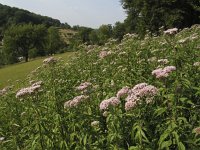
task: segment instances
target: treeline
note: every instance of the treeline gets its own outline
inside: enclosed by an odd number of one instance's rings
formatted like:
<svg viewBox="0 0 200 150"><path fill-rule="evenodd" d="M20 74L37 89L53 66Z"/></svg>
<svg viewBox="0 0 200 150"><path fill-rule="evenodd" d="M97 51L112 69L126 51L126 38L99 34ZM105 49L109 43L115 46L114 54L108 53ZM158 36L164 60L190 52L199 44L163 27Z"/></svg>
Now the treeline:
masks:
<svg viewBox="0 0 200 150"><path fill-rule="evenodd" d="M38 15L25 10L0 4L0 66L15 63L23 60L27 61L31 58L40 56L51 55L57 53L63 52L68 46L61 37L59 32L59 28L69 29L72 27L66 23L62 23L58 20L50 17Z"/></svg>
<svg viewBox="0 0 200 150"><path fill-rule="evenodd" d="M24 25L13 25L5 31L4 36L2 43L3 46L0 50L0 65L10 64L15 63L21 61L21 59L23 59L27 62L30 58L32 58L40 56L51 55L56 53L60 53L66 46L66 45L60 37L58 28L54 27L50 27L48 28L44 25L43 25L22 24Z"/></svg>
<svg viewBox="0 0 200 150"><path fill-rule="evenodd" d="M127 18L125 19L124 23L128 32L135 32L141 34L139 35L143 35L147 32L150 32L156 34L158 34L159 28L162 27L165 29L169 28L176 27L180 29L187 27L191 27L194 24L199 24L200 22L200 0L121 0L121 3L127 14Z"/></svg>
<svg viewBox="0 0 200 150"><path fill-rule="evenodd" d="M83 27L76 26L72 28L79 31L74 40L75 43L80 42L78 43L96 44L101 45L105 43L109 38L114 38L120 41L126 33L137 33L142 39L145 34L155 35L159 35L159 29L162 27L163 30L170 28L175 28L182 29L186 27L190 27L195 24L200 24L200 1L198 0L158 0L121 0L121 4L127 14L127 18L122 22L116 22L114 26L110 25L101 25L98 29L94 29Z"/></svg>
<svg viewBox="0 0 200 150"><path fill-rule="evenodd" d="M70 28L70 26L66 23L61 23L58 19L54 19L50 17L38 15L39 14L32 13L26 10L21 9L0 4L0 41L3 37L4 31L12 25L15 24L26 24L30 23L35 24L42 24L46 26L46 27L55 26Z"/></svg>
<svg viewBox="0 0 200 150"><path fill-rule="evenodd" d="M101 25L98 29L94 29L86 27L74 26L71 28L75 31L77 31L77 33L71 41L71 45L78 45L82 43L86 44L97 45L102 45L106 43L110 38L116 39L119 41L121 41L125 33L126 34L127 32L124 23L118 22L117 21L113 27L111 24L107 24Z"/></svg>

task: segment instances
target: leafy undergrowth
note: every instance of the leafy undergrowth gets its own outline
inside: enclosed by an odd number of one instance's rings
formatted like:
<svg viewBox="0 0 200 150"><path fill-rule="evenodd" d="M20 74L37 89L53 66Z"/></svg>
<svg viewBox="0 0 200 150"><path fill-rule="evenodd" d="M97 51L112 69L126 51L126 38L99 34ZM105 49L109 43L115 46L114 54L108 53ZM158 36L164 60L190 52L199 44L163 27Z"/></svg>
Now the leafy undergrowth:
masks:
<svg viewBox="0 0 200 150"><path fill-rule="evenodd" d="M102 150L106 149L117 150L124 149L135 150L176 149L180 150L189 149L196 150L200 148L200 57L200 26L196 25L189 29L185 29L175 34L176 30L172 30L158 37L151 37L147 35L144 40L140 40L137 35L131 34L127 34L119 45L113 39L104 46L86 46L82 45L80 53L67 64L63 64L62 60L57 60L53 58L46 59L43 65L30 75L26 88L16 91L5 89L1 91L0 124L0 149L59 149Z"/></svg>

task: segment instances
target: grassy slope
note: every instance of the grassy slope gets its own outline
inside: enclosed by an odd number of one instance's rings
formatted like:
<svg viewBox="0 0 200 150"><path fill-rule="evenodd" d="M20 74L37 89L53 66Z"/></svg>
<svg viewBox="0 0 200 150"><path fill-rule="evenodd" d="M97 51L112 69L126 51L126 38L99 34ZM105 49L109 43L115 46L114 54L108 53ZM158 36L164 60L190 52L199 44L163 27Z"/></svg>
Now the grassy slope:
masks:
<svg viewBox="0 0 200 150"><path fill-rule="evenodd" d="M69 44L69 40L78 32L68 29L59 29L59 32L61 37L66 44Z"/></svg>
<svg viewBox="0 0 200 150"><path fill-rule="evenodd" d="M8 66L0 69L0 89L8 85L12 85L16 83L16 80L22 80L32 71L41 65L44 58L40 58L33 60L26 63L22 63L11 65ZM66 60L71 57L73 53L72 52L68 52L68 53L61 54L54 56L57 57L62 57L62 59Z"/></svg>

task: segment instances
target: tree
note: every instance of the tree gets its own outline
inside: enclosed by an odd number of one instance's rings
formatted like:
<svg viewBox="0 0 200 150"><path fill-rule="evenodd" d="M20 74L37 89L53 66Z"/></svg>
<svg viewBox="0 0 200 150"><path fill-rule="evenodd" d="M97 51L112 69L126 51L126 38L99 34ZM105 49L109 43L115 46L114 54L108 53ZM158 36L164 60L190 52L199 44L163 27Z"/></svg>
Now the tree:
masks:
<svg viewBox="0 0 200 150"><path fill-rule="evenodd" d="M128 15L127 19L125 21L127 27L129 31L134 32L143 33L147 30L148 30L155 33L158 32L159 27L164 26L165 28L176 27L180 28L189 27L194 24L199 23L200 23L200 1L198 0L145 0L121 0L122 5Z"/></svg>
<svg viewBox="0 0 200 150"><path fill-rule="evenodd" d="M93 44L99 44L98 31L99 30L95 30L91 31L91 33L89 35L90 43Z"/></svg>
<svg viewBox="0 0 200 150"><path fill-rule="evenodd" d="M9 28L5 33L4 38L4 43L3 48L8 58L8 63L14 63L17 61L17 57L22 56L24 57L26 62L28 61L29 55L29 50L35 48L42 48L45 42L46 30L45 26L43 25L39 25L25 24L23 25L14 25Z"/></svg>
<svg viewBox="0 0 200 150"><path fill-rule="evenodd" d="M58 29L54 27L50 27L48 30L48 42L47 40L48 46L47 45L48 49L47 47L48 51L48 55L49 54L51 55L56 53L56 50L60 49L60 48L62 45L62 41L60 37Z"/></svg>
<svg viewBox="0 0 200 150"><path fill-rule="evenodd" d="M93 29L85 27L80 27L79 30L78 35L82 43L89 43L90 41L89 35Z"/></svg>
<svg viewBox="0 0 200 150"><path fill-rule="evenodd" d="M124 35L126 31L124 23L118 22L116 22L114 27L113 28L113 36L114 38L119 40L120 42L122 40Z"/></svg>
<svg viewBox="0 0 200 150"><path fill-rule="evenodd" d="M98 30L98 37L100 41L100 44L104 44L108 39L112 37L112 25L108 24L109 25L101 25Z"/></svg>

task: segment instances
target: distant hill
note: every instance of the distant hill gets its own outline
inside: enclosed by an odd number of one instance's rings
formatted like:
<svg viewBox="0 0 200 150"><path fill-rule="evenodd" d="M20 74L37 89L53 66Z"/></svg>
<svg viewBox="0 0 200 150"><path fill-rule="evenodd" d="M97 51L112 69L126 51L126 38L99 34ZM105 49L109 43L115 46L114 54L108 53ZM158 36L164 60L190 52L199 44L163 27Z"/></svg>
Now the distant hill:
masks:
<svg viewBox="0 0 200 150"><path fill-rule="evenodd" d="M0 4L0 37L1 35L2 37L2 32L12 24L21 24L25 23L40 24L44 24L48 27L50 26L54 26L58 27L63 26L70 28L70 27L67 23L63 24L57 19L54 19L50 17L44 16L39 15L28 11L26 10L21 9ZM0 38L1 40L1 37Z"/></svg>
<svg viewBox="0 0 200 150"><path fill-rule="evenodd" d="M67 44L69 44L70 40L71 39L75 36L73 35L76 35L78 32L71 29L64 29L60 28L59 31L61 37L63 41Z"/></svg>

